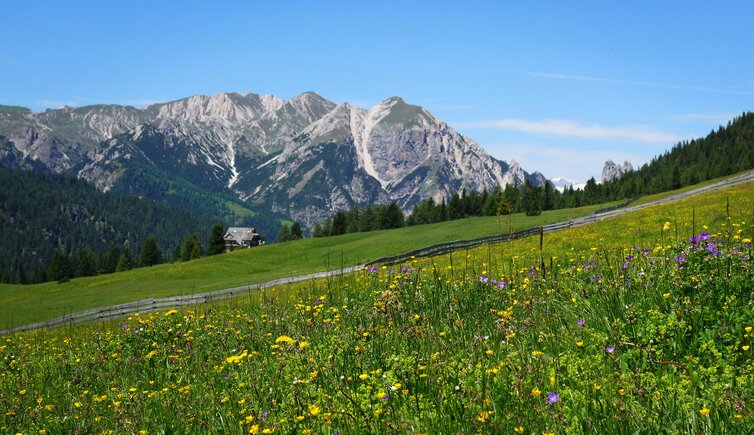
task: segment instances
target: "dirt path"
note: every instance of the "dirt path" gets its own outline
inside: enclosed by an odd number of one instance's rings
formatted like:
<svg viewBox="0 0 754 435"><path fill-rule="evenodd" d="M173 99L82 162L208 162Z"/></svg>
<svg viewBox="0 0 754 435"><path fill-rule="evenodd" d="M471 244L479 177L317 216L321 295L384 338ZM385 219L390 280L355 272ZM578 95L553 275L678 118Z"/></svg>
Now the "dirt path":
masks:
<svg viewBox="0 0 754 435"><path fill-rule="evenodd" d="M101 321L143 313L224 300L244 295L252 291L305 281L335 277L364 269L366 265L362 264L342 269L288 277L253 285L232 288L191 295L142 300L103 308L99 308L70 314L50 320L4 330L0 330L0 335L37 329L62 327L90 321ZM754 169L737 176L711 184L645 203L608 211L563 222L542 226L541 231L546 232L558 231L570 227L576 227L653 206L672 202L702 194L716 191L754 181ZM391 261L396 262L405 260L409 255L426 256L420 253L438 255L454 250L461 250L487 243L495 243L500 236L493 236L469 241L461 241L432 246L389 258L374 261L367 264L387 264ZM529 236L540 231L538 228L521 231L521 236Z"/></svg>

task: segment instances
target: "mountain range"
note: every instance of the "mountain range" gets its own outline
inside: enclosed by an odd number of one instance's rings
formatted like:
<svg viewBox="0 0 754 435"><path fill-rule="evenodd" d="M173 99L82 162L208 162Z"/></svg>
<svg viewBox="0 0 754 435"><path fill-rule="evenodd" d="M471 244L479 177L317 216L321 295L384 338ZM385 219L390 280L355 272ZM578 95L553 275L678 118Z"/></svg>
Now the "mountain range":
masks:
<svg viewBox="0 0 754 435"><path fill-rule="evenodd" d="M153 104L141 109L123 105L95 105L76 108L66 107L36 112L20 107L0 106L0 165L73 175L94 184L98 189L162 200L189 190L235 196L254 209L289 216L310 227L333 212L359 204L396 202L406 211L419 201L431 197L439 202L464 189L478 191L508 184L520 185L527 179L540 186L547 181L542 174L525 172L515 161L507 162L490 157L475 141L461 134L423 108L394 96L367 110L347 103L337 104L309 91L288 100L249 93L220 93L212 96L198 95L166 103Z"/></svg>

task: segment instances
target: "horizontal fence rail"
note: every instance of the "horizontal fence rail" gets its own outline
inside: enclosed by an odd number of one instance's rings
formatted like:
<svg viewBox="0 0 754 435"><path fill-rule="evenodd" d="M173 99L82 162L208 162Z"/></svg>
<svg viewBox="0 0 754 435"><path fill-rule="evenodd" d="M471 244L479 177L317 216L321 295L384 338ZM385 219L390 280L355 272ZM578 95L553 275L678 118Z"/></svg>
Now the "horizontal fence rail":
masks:
<svg viewBox="0 0 754 435"><path fill-rule="evenodd" d="M131 316L137 313L146 313L168 309L221 301L237 297L257 290L317 279L330 278L356 272L371 266L394 264L403 262L413 258L423 258L442 255L455 251L469 249L483 245L503 242L584 225L629 212L660 204L674 201L736 185L754 181L754 171L749 171L738 176L647 203L626 207L642 196L637 196L622 204L598 210L591 215L562 222L527 229L520 231L465 240L454 241L433 245L397 255L380 258L359 265L328 271L282 278L262 283L188 295L146 299L102 308L97 308L65 315L49 320L2 330L0 335L37 329L63 327L91 321L102 321Z"/></svg>

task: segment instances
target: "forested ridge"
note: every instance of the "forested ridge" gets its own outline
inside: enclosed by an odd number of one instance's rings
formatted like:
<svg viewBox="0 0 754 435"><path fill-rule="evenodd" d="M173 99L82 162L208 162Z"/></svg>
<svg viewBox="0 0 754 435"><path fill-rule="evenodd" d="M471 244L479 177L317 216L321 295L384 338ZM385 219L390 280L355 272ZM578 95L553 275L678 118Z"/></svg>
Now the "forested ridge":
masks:
<svg viewBox="0 0 754 435"><path fill-rule="evenodd" d="M61 253L67 256L66 267L72 270L71 277L78 273L89 275L104 272L112 272L121 256L125 254L130 264L120 265L128 268L139 265L139 255L149 237L153 237L164 259L171 260L181 256L180 248L187 235L196 234L205 241L213 226L221 221L218 217L183 210L150 200L101 192L86 182L72 177L36 171L15 170L0 166L0 268L0 282L32 282L46 279L51 265L56 267Z"/></svg>

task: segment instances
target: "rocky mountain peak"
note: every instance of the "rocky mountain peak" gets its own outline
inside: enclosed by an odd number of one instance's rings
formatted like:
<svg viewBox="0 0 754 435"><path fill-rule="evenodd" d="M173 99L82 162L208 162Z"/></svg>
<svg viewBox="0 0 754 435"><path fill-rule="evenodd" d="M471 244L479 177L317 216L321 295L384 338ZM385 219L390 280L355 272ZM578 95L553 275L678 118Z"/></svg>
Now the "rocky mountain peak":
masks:
<svg viewBox="0 0 754 435"><path fill-rule="evenodd" d="M311 225L334 211L358 204L396 202L407 211L419 200L432 197L439 201L462 189L479 191L507 184L519 185L528 179L540 184L543 177L525 172L515 160L509 164L492 158L473 140L460 134L422 107L408 103L400 97L391 97L368 109L359 108L348 103L336 104L313 92L305 92L288 100L250 93L221 92L213 95L196 95L139 109L127 106L107 105L45 111L39 114L15 108L0 108L0 135L8 137L16 151L10 150L5 154L31 159L52 171L72 173L93 182L103 190L111 189L160 196L159 189L171 184L144 180L138 187L118 185L138 179L144 166L166 177L177 177L214 192L232 193L259 209L279 212Z"/></svg>
<svg viewBox="0 0 754 435"><path fill-rule="evenodd" d="M625 173L633 171L633 168L630 162L624 161L622 165L618 165L609 158L605 163L602 172L601 182L606 182L620 177Z"/></svg>

